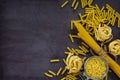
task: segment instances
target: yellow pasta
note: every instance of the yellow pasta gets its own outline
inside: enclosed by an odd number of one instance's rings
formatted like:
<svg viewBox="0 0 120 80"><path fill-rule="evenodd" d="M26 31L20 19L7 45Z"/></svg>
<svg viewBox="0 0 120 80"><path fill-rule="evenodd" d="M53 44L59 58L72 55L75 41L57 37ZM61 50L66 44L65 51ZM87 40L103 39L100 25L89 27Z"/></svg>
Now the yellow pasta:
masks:
<svg viewBox="0 0 120 80"><path fill-rule="evenodd" d="M90 52L83 46L79 46L80 49L85 53Z"/></svg>
<svg viewBox="0 0 120 80"><path fill-rule="evenodd" d="M72 5L72 7L74 7L77 0L73 0Z"/></svg>
<svg viewBox="0 0 120 80"><path fill-rule="evenodd" d="M113 8L108 4L106 4L106 7L109 11L113 11Z"/></svg>
<svg viewBox="0 0 120 80"><path fill-rule="evenodd" d="M46 73L45 74L44 72L45 76L52 78L53 76L53 75Z"/></svg>
<svg viewBox="0 0 120 80"><path fill-rule="evenodd" d="M75 10L78 8L79 2L76 2L74 9Z"/></svg>
<svg viewBox="0 0 120 80"><path fill-rule="evenodd" d="M69 34L69 35L71 42L74 42L74 40L71 34Z"/></svg>
<svg viewBox="0 0 120 80"><path fill-rule="evenodd" d="M67 5L69 1L67 0L61 5L62 8L66 6Z"/></svg>
<svg viewBox="0 0 120 80"><path fill-rule="evenodd" d="M107 51L107 47L108 46L104 45L104 50Z"/></svg>
<svg viewBox="0 0 120 80"><path fill-rule="evenodd" d="M80 70L82 66L83 63L82 62L81 58L77 57L79 56L75 56L71 54L69 55L68 56L66 60L66 69L67 69L70 71L68 72L74 74L80 72Z"/></svg>
<svg viewBox="0 0 120 80"><path fill-rule="evenodd" d="M66 65L66 60L64 59L63 60L63 61Z"/></svg>
<svg viewBox="0 0 120 80"><path fill-rule="evenodd" d="M50 70L48 70L49 73L55 76L56 75L55 72L54 72Z"/></svg>
<svg viewBox="0 0 120 80"><path fill-rule="evenodd" d="M87 7L87 0L81 0L81 3L83 9L86 5Z"/></svg>
<svg viewBox="0 0 120 80"><path fill-rule="evenodd" d="M118 20L118 26L120 29L120 17Z"/></svg>
<svg viewBox="0 0 120 80"><path fill-rule="evenodd" d="M109 52L113 55L115 56L120 55L120 40L118 39L113 41L109 44Z"/></svg>
<svg viewBox="0 0 120 80"><path fill-rule="evenodd" d="M89 59L88 59L85 65L85 70L86 74L92 78L95 78L100 79L106 74L107 70L107 65L104 60L103 60L99 57L93 57Z"/></svg>
<svg viewBox="0 0 120 80"><path fill-rule="evenodd" d="M55 63L55 62L59 62L61 60L57 59L54 59L50 60L50 62Z"/></svg>
<svg viewBox="0 0 120 80"><path fill-rule="evenodd" d="M76 49L76 52L80 55L81 55L85 56L86 54L82 51L84 50Z"/></svg>
<svg viewBox="0 0 120 80"><path fill-rule="evenodd" d="M112 35L112 30L109 26L105 25L101 27L99 24L98 30L97 28L95 31L95 36L96 40L103 42L106 40L110 39L110 38Z"/></svg>
<svg viewBox="0 0 120 80"><path fill-rule="evenodd" d="M88 6L90 6L93 2L93 0L88 0Z"/></svg>
<svg viewBox="0 0 120 80"><path fill-rule="evenodd" d="M88 48L90 47L86 44L87 43L82 42L81 43L81 44Z"/></svg>
<svg viewBox="0 0 120 80"><path fill-rule="evenodd" d="M57 76L61 73L62 69L62 68L61 66L57 72Z"/></svg>
<svg viewBox="0 0 120 80"><path fill-rule="evenodd" d="M64 68L61 74L63 75L66 71L68 69Z"/></svg>

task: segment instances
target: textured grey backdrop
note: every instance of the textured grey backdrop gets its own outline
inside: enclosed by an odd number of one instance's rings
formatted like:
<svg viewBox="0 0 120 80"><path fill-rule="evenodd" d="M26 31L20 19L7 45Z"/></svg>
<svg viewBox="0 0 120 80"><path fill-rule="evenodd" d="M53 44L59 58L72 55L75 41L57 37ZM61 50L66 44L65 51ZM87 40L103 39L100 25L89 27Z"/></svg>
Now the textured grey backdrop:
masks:
<svg viewBox="0 0 120 80"><path fill-rule="evenodd" d="M63 76L57 77L55 77L51 79L44 76L44 72L45 72L49 69L56 71L58 70L60 66L64 66L62 63L54 64L49 63L49 60L53 58L57 58L61 59L65 57L64 52L65 51L67 46L76 47L80 44L80 40L75 39L76 43L71 43L68 37L68 35L70 32L70 21L73 19L78 19L78 13L83 13L84 11L79 5L79 8L75 11L73 10L70 5L72 0L69 0L70 4L65 7L66 8L61 9L60 6L65 0L0 0L0 80L58 80ZM120 0L94 0L94 4L95 2L101 6L105 5L107 3L111 5L114 9L120 12ZM114 25L113 30L114 39L120 38L120 29L116 28L118 27ZM113 73L109 73L109 77L108 80L119 80L119 78ZM118 57L118 62L120 65L120 57Z"/></svg>

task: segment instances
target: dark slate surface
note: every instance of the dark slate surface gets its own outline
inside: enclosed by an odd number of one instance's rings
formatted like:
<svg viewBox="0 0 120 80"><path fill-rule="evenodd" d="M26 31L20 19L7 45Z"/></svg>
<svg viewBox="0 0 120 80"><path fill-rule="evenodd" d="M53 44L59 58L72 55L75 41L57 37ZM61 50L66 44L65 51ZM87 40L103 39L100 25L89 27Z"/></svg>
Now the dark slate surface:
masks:
<svg viewBox="0 0 120 80"><path fill-rule="evenodd" d="M69 5L68 5L63 9L60 8L60 5L65 1L63 0L0 0L0 80L58 80L63 76L57 77L55 77L51 79L44 76L44 71L45 73L48 69L56 71L58 70L60 66L64 66L62 63L54 64L49 63L49 60L53 58L57 58L61 59L65 57L64 52L65 51L67 46L76 47L80 44L80 40L76 40L76 42L75 43L71 43L68 37L68 35L70 32L69 25L70 27L70 21L73 19L78 19L78 18L77 14L81 12L81 13L85 11L79 7L75 12L71 7L71 1ZM120 12L120 8L119 3L120 5L120 0L95 0L94 3L96 3L100 5L101 6L105 5L107 3L111 5L114 9ZM113 30L114 39L120 38L120 29L118 29L117 26L113 27L112 26ZM109 77L108 80L119 80L119 78L113 73L109 73ZM118 62L120 65L120 57L118 57Z"/></svg>

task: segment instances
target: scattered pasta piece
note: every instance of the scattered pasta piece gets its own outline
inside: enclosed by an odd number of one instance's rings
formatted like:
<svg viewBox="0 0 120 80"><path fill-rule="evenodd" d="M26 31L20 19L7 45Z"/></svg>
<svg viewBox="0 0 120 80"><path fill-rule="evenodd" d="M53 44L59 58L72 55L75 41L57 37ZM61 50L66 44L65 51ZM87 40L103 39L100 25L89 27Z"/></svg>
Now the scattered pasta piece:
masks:
<svg viewBox="0 0 120 80"><path fill-rule="evenodd" d="M53 76L53 75L46 73L45 74L44 72L45 76L52 78Z"/></svg>
<svg viewBox="0 0 120 80"><path fill-rule="evenodd" d="M83 8L88 5L87 2L87 0L81 0L81 2L82 8Z"/></svg>
<svg viewBox="0 0 120 80"><path fill-rule="evenodd" d="M79 2L76 2L74 9L75 10L78 8Z"/></svg>
<svg viewBox="0 0 120 80"><path fill-rule="evenodd" d="M61 66L57 72L57 76L59 76L60 72L61 74L62 69Z"/></svg>
<svg viewBox="0 0 120 80"><path fill-rule="evenodd" d="M58 59L54 59L50 60L50 62L55 63L61 61Z"/></svg>
<svg viewBox="0 0 120 80"><path fill-rule="evenodd" d="M67 5L69 1L67 0L61 5L62 8L66 6Z"/></svg>
<svg viewBox="0 0 120 80"><path fill-rule="evenodd" d="M90 47L86 44L87 43L82 42L81 41L82 45L83 45L88 48Z"/></svg>
<svg viewBox="0 0 120 80"><path fill-rule="evenodd" d="M66 71L68 69L64 68L61 74L63 75Z"/></svg>
<svg viewBox="0 0 120 80"><path fill-rule="evenodd" d="M72 5L72 7L74 7L77 0L73 0Z"/></svg>
<svg viewBox="0 0 120 80"><path fill-rule="evenodd" d="M56 75L55 72L54 72L50 70L48 70L49 73L55 76Z"/></svg>

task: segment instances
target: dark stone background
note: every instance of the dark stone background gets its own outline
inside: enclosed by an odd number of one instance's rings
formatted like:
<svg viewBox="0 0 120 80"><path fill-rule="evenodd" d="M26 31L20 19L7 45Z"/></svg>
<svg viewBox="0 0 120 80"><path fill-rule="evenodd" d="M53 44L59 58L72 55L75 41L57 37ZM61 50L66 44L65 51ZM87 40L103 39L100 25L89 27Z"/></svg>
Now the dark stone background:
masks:
<svg viewBox="0 0 120 80"><path fill-rule="evenodd" d="M75 12L71 7L72 0L68 0L71 2L65 8L61 9L60 6L65 0L0 0L0 80L58 80L63 76L57 77L51 78L51 79L44 76L44 72L47 72L48 69L56 71L58 70L60 66L64 66L61 62L56 64L52 64L48 61L53 58L57 58L61 59L65 57L64 52L65 51L67 46L74 47L74 48L80 45L80 40L76 39L75 41L77 41L75 43L71 43L70 38L69 40L68 35L70 32L70 21L74 19L78 19L78 13L83 13L84 11L79 5L79 7ZM120 0L94 0L94 3L98 3L101 7L107 3L111 5L114 9L120 12ZM114 39L120 38L120 29L118 29L116 24L113 28L113 31ZM113 73L109 73L108 77L109 76L108 80L119 80L119 78ZM120 57L118 57L118 61L117 61L120 65Z"/></svg>

